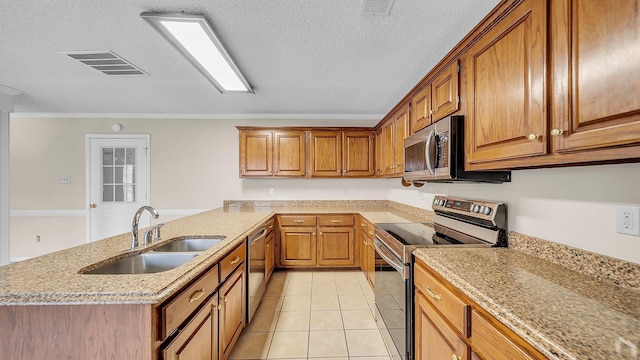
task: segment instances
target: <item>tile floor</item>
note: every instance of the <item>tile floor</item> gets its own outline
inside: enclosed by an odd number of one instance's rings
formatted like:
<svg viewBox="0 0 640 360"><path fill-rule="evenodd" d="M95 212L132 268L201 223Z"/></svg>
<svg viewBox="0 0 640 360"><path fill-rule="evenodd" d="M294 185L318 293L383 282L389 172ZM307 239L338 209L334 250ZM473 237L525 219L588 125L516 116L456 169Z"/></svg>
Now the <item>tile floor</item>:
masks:
<svg viewBox="0 0 640 360"><path fill-rule="evenodd" d="M389 360L389 355L377 328L373 315L374 295L363 274L359 271L316 272L280 271L273 274L260 305L251 323L245 328L229 358L235 360L281 359L298 360L306 359L319 360Z"/></svg>

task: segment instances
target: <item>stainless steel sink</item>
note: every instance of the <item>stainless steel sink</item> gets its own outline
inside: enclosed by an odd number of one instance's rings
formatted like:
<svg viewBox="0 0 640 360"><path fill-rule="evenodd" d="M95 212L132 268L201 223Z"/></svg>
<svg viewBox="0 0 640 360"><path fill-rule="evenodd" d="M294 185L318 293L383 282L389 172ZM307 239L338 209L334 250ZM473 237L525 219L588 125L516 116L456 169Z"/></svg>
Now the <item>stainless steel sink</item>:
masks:
<svg viewBox="0 0 640 360"><path fill-rule="evenodd" d="M196 257L198 253L149 253L151 252L123 258L106 264L92 270L81 272L85 274L142 274L155 273L169 270L177 267Z"/></svg>
<svg viewBox="0 0 640 360"><path fill-rule="evenodd" d="M152 250L157 253L182 253L201 252L206 250L212 247L217 244L225 238L223 235L219 237L211 238L186 238L173 241Z"/></svg>

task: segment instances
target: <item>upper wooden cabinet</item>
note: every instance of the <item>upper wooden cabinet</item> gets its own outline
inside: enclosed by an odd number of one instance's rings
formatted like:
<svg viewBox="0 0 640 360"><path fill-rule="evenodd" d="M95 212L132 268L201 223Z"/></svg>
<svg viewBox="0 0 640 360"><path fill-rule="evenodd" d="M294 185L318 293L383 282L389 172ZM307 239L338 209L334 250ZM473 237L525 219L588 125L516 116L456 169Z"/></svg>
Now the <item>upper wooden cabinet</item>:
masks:
<svg viewBox="0 0 640 360"><path fill-rule="evenodd" d="M552 143L554 151L562 154L582 150L621 146L640 143L640 67L639 57L640 53L640 22L636 1L610 1L560 0L551 2L551 48L552 100ZM636 149L636 156L640 156L640 151Z"/></svg>
<svg viewBox="0 0 640 360"><path fill-rule="evenodd" d="M350 177L374 176L374 140L372 131L345 131L343 134L343 176Z"/></svg>
<svg viewBox="0 0 640 360"><path fill-rule="evenodd" d="M466 128L466 162L473 164L494 160L520 158L547 154L547 148L543 142L537 141L537 137L546 132L545 87L546 29L546 1L525 0L470 47L466 55L466 74L468 78L466 90L467 108L465 120Z"/></svg>
<svg viewBox="0 0 640 360"><path fill-rule="evenodd" d="M394 174L395 162L395 155L394 157L395 147L394 128L395 118L391 116L382 126L382 147L383 175L390 175Z"/></svg>
<svg viewBox="0 0 640 360"><path fill-rule="evenodd" d="M375 136L375 176L382 176L384 173L384 141L383 128L376 129Z"/></svg>
<svg viewBox="0 0 640 360"><path fill-rule="evenodd" d="M456 61L450 65L438 76L431 82L413 96L411 102L411 109L410 132L412 134L424 128L434 122L442 118L455 112L459 109L459 62Z"/></svg>
<svg viewBox="0 0 640 360"><path fill-rule="evenodd" d="M342 176L342 132L336 131L311 131L311 176L332 177L337 177Z"/></svg>
<svg viewBox="0 0 640 360"><path fill-rule="evenodd" d="M242 130L240 133L240 176L245 177L292 176L305 176L305 135L304 131L266 130Z"/></svg>
<svg viewBox="0 0 640 360"><path fill-rule="evenodd" d="M249 130L240 132L240 177L251 176L269 176L273 175L272 159L273 151L273 132L268 130Z"/></svg>
<svg viewBox="0 0 640 360"><path fill-rule="evenodd" d="M303 131L274 131L274 143L273 150L274 176L304 176L306 172L305 169L305 135Z"/></svg>
<svg viewBox="0 0 640 360"><path fill-rule="evenodd" d="M409 104L407 104L397 111L394 117L394 124L393 128L394 134L394 163L393 174L402 176L404 172L404 139L409 136Z"/></svg>

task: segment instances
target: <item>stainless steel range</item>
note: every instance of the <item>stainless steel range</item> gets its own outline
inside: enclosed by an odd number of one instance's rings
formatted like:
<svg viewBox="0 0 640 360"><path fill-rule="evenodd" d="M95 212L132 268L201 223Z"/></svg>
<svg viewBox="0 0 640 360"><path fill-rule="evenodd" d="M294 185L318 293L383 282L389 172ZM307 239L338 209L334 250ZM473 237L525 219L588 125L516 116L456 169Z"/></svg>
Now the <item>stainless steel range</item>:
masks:
<svg viewBox="0 0 640 360"><path fill-rule="evenodd" d="M375 298L377 323L393 359L414 360L414 320L412 251L419 247L443 246L450 247L507 247L507 219L506 204L496 202L473 200L436 196L432 205L435 214L433 227L423 223L375 223L375 249L384 262L375 266Z"/></svg>

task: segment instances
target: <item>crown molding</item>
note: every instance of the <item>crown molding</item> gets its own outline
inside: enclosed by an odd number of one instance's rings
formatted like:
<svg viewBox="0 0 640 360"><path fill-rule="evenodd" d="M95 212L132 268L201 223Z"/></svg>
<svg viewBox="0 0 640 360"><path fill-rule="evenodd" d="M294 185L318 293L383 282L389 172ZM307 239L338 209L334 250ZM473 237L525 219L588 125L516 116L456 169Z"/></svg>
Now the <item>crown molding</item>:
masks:
<svg viewBox="0 0 640 360"><path fill-rule="evenodd" d="M58 113L36 112L14 112L10 114L12 119L30 119L34 118L69 119L185 119L208 120L349 120L378 121L383 118L386 114L319 114L275 113L256 113L234 114L190 114L170 113L166 114L154 113Z"/></svg>

